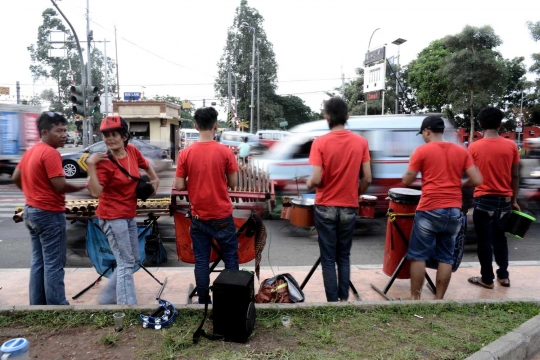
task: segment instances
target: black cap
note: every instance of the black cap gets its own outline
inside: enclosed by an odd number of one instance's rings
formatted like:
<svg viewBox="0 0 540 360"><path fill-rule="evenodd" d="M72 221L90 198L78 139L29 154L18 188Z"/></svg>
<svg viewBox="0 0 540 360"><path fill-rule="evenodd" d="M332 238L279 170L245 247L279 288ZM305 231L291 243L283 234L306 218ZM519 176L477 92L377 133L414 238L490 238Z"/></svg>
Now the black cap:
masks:
<svg viewBox="0 0 540 360"><path fill-rule="evenodd" d="M437 129L444 129L445 127L444 121L441 117L432 115L425 118L422 123L420 130L417 134L417 135L421 134L424 129L428 129L432 130Z"/></svg>

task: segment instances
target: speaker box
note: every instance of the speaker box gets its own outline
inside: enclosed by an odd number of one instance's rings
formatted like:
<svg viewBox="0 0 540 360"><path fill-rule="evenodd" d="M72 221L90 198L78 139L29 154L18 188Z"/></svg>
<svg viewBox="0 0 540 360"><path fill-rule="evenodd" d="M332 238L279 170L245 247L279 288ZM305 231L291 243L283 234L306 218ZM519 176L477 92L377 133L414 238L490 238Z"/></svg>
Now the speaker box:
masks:
<svg viewBox="0 0 540 360"><path fill-rule="evenodd" d="M245 343L253 331L255 323L254 288L254 276L252 273L245 271L224 269L215 280L213 283L213 329L214 335L219 335L223 336L225 341Z"/></svg>

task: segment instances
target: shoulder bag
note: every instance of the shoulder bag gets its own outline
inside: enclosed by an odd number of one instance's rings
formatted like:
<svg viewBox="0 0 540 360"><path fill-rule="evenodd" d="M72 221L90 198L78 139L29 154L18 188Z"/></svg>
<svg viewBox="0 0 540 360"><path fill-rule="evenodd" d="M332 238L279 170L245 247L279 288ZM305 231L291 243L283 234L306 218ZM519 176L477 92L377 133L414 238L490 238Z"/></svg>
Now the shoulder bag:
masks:
<svg viewBox="0 0 540 360"><path fill-rule="evenodd" d="M107 153L108 158L119 167L120 170L130 178L137 181L136 194L137 198L143 200L141 201L146 201L155 191L154 187L148 182L150 180L148 176L144 175L141 177L137 177L130 174L116 159L112 154L110 150Z"/></svg>

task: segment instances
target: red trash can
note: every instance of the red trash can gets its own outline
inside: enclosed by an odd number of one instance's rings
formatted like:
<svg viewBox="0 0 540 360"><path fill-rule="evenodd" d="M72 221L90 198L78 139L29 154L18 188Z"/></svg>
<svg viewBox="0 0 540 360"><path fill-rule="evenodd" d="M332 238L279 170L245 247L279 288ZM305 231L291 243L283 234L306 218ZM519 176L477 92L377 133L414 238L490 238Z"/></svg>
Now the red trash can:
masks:
<svg viewBox="0 0 540 360"><path fill-rule="evenodd" d="M408 246L402 238L396 227L396 225L400 228L408 243L411 235L414 219L414 215L421 196L421 191L407 188L391 188L388 193L389 204L385 249L383 265L383 271L387 276L392 276L404 256L407 254ZM397 276L398 279L410 279L410 263L408 260Z"/></svg>

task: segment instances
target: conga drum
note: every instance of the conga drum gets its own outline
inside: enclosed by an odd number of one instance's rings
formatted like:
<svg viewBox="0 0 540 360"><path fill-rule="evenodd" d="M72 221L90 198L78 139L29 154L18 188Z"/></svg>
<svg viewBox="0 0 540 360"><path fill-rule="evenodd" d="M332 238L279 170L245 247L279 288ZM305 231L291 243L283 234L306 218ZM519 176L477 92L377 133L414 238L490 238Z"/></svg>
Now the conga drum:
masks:
<svg viewBox="0 0 540 360"><path fill-rule="evenodd" d="M375 196L365 195L361 195L359 199L359 207L358 216L365 218L374 218L375 214L375 207L377 203L377 197Z"/></svg>
<svg viewBox="0 0 540 360"><path fill-rule="evenodd" d="M421 196L421 191L407 188L391 188L388 193L389 205L386 237L384 258L383 265L383 271L386 275L392 276L404 256L407 254L409 242L413 226L415 212ZM410 279L410 263L408 260L401 270L397 275L398 279ZM396 225L400 228L403 234L406 238L407 244L402 238L396 227Z"/></svg>
<svg viewBox="0 0 540 360"><path fill-rule="evenodd" d="M300 227L309 227L314 226L314 210L315 206L314 199L304 198L300 199L292 199L292 208L290 216L290 223L295 226Z"/></svg>

